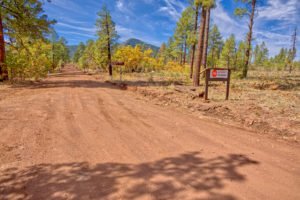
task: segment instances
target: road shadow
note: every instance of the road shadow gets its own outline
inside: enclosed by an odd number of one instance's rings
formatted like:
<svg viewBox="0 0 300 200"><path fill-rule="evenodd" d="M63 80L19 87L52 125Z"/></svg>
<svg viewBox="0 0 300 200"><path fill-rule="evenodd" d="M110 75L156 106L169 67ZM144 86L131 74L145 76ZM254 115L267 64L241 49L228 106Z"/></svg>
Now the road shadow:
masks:
<svg viewBox="0 0 300 200"><path fill-rule="evenodd" d="M231 194L225 194L221 191L226 187L226 181L237 182L241 182L246 181L246 176L239 172L240 167L251 165L257 165L258 162L250 159L244 155L231 154L226 156L221 156L209 159L201 157L200 153L196 152L192 152L173 157L168 157L160 160L138 164L106 163L91 165L85 162L77 163L49 164L44 164L36 165L24 168L13 168L2 170L0 178L0 199L6 200L13 199L23 199L38 200L45 199L49 200L72 199L118 199L129 200L145 198L152 199L217 199L232 200L237 199Z"/></svg>
<svg viewBox="0 0 300 200"><path fill-rule="evenodd" d="M125 90L129 87L139 87L158 86L168 86L173 84L175 84L168 81L157 81L153 82L141 81L128 81L124 82L116 81L105 81L105 82L94 80L87 80L76 79L72 80L45 80L38 82L12 86L12 88L18 88L37 89L41 89L62 88L101 88L118 89ZM73 77L75 76L71 75L69 75ZM66 77L65 75L62 76Z"/></svg>
<svg viewBox="0 0 300 200"><path fill-rule="evenodd" d="M64 88L103 88L116 89L120 89L120 87L116 84L112 84L107 82L103 82L94 80L86 80L76 79L74 80L44 80L40 82L23 85L13 86L16 88L38 89L45 89Z"/></svg>
<svg viewBox="0 0 300 200"><path fill-rule="evenodd" d="M85 79L90 75L84 72L71 68L66 68L57 73L51 74L47 77L49 78L43 80L34 82L32 81L26 81L21 84L16 84L11 87L13 88L17 88L40 89L63 88L101 88L118 89L125 90L129 87L139 87L158 86L164 87L162 86L177 85L183 85L184 83L180 81L167 81L163 80L151 81L144 81L140 80L134 81L119 81L118 79L111 81L102 81L98 80L91 78Z"/></svg>

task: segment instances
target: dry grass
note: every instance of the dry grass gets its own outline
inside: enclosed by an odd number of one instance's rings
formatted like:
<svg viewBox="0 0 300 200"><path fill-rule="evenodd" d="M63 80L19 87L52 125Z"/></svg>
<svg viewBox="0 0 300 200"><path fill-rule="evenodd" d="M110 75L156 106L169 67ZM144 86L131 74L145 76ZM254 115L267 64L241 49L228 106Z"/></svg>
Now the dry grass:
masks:
<svg viewBox="0 0 300 200"><path fill-rule="evenodd" d="M261 133L268 133L273 136L290 140L297 141L300 133L300 71L291 74L284 72L250 71L247 79L242 80L237 78L234 73L231 83L230 101L225 101L225 84L221 82L212 83L209 92L210 101L206 102L201 98L204 86L197 88L192 87L190 79L188 77L188 73L174 73L166 72L141 74L127 74L123 75L123 83L131 90L135 91L147 100L150 100L161 105L179 107L192 112L194 114L213 118L224 123L251 129ZM106 75L102 75L101 79L107 79ZM121 82L117 79L116 82Z"/></svg>

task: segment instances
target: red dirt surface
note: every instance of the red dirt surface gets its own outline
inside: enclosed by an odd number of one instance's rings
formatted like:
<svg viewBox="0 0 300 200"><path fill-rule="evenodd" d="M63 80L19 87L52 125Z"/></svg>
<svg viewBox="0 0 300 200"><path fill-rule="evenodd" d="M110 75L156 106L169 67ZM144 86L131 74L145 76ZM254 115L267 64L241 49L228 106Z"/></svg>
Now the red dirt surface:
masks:
<svg viewBox="0 0 300 200"><path fill-rule="evenodd" d="M300 149L298 144L279 141L250 132L209 121L169 108L156 105L140 100L131 92L120 90L115 86L94 79L68 66L61 74L54 75L39 83L13 88L1 89L0 108L0 199L8 200L21 199L122 199L126 200L139 199L223 199L227 200L244 199L262 199L287 200L300 199Z"/></svg>

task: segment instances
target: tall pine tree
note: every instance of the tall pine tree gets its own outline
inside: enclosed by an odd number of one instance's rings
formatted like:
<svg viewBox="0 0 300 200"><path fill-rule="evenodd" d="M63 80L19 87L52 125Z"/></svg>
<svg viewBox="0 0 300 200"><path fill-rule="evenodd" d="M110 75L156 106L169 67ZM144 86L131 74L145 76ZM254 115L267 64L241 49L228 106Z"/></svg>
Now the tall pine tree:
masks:
<svg viewBox="0 0 300 200"><path fill-rule="evenodd" d="M106 6L103 6L102 10L98 13L98 18L96 24L98 31L99 40L102 41L99 43L103 45L100 47L106 49L107 59L107 63L108 67L109 75L112 76L113 69L112 68L112 48L116 42L116 41L118 37L116 29L115 24L113 21L109 11ZM102 50L101 48L100 51Z"/></svg>
<svg viewBox="0 0 300 200"><path fill-rule="evenodd" d="M244 3L244 6L236 9L235 12L236 15L240 17L247 16L249 17L249 24L248 26L249 30L247 36L246 51L245 56L245 62L243 68L242 74L242 78L246 78L247 76L250 60L250 55L252 43L253 29L254 23L254 19L257 7L257 0L236 0Z"/></svg>
<svg viewBox="0 0 300 200"><path fill-rule="evenodd" d="M235 63L236 55L236 45L235 36L232 34L225 42L224 46L222 50L220 62L221 65L226 66L226 68L233 68Z"/></svg>
<svg viewBox="0 0 300 200"><path fill-rule="evenodd" d="M209 40L208 47L209 51L208 56L208 65L214 67L215 67L217 63L219 58L220 58L221 51L223 46L223 42L221 34L217 26L218 25L214 25L211 30L209 34Z"/></svg>

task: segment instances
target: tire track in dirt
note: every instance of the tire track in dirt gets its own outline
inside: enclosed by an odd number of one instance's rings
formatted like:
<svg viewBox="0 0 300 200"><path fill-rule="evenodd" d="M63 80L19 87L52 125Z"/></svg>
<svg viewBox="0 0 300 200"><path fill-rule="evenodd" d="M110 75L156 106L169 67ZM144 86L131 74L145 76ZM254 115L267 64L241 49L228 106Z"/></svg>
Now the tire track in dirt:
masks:
<svg viewBox="0 0 300 200"><path fill-rule="evenodd" d="M119 127L115 122L114 124L114 119L109 113L106 108L107 105L108 107L108 104L105 105L103 99L99 97L97 99L98 106L101 112L101 114L103 114L105 121L109 123L113 128L119 128Z"/></svg>

